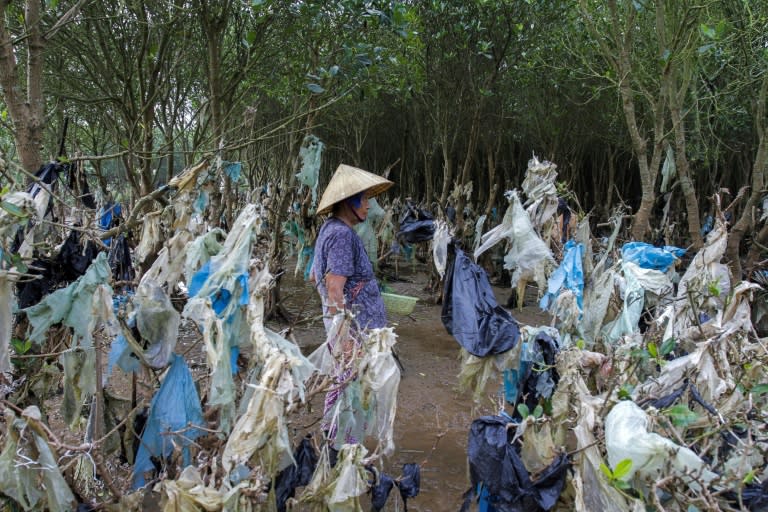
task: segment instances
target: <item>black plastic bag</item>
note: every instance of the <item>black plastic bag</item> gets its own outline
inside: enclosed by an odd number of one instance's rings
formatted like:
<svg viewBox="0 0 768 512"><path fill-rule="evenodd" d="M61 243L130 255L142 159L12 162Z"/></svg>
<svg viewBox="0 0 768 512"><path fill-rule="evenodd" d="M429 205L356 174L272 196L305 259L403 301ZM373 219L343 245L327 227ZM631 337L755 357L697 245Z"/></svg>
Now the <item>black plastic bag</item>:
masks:
<svg viewBox="0 0 768 512"><path fill-rule="evenodd" d="M408 205L405 210L400 219L400 227L396 238L402 242L411 243L416 243L430 240L434 237L435 225L432 214L425 210Z"/></svg>
<svg viewBox="0 0 768 512"><path fill-rule="evenodd" d="M506 352L515 346L520 336L518 324L511 314L500 306L497 302L485 270L474 262L457 247L456 242L451 242L449 246L443 298L442 321L448 332L453 335L462 347L475 356L482 357Z"/></svg>
<svg viewBox="0 0 768 512"><path fill-rule="evenodd" d="M277 508L278 512L284 512L286 509L286 503L288 499L294 497L296 488L302 486L306 486L309 482L315 470L318 460L318 455L311 442L311 438L308 436L303 439L294 453L294 458L296 465L292 464L279 473L275 480L275 492Z"/></svg>
<svg viewBox="0 0 768 512"><path fill-rule="evenodd" d="M415 463L407 463L403 465L403 474L397 483L404 506L404 510L407 512L407 499L415 497L420 493L420 466Z"/></svg>
<svg viewBox="0 0 768 512"><path fill-rule="evenodd" d="M509 418L501 416L484 416L473 421L470 431L468 443L468 454L471 484L470 490L466 493L462 511L469 511L469 505L479 484L486 488L491 499L494 509L500 512L535 512L552 510L565 486L566 477L570 462L566 454L561 454L532 481L517 449L511 442L516 430L507 428Z"/></svg>
<svg viewBox="0 0 768 512"><path fill-rule="evenodd" d="M373 512L378 512L384 508L395 482L392 477L384 473L379 473L377 480L374 485L372 485L370 489L372 508Z"/></svg>

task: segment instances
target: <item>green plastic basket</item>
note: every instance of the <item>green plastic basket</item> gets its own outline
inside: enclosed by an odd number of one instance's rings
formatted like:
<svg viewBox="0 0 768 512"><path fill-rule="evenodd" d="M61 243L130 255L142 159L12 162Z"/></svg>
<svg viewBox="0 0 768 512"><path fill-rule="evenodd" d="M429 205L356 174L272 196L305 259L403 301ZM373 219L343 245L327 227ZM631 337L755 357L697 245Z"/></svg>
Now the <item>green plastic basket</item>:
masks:
<svg viewBox="0 0 768 512"><path fill-rule="evenodd" d="M418 299L416 297L394 294L392 293L382 292L381 295L386 309L388 313L400 315L408 315L412 313Z"/></svg>

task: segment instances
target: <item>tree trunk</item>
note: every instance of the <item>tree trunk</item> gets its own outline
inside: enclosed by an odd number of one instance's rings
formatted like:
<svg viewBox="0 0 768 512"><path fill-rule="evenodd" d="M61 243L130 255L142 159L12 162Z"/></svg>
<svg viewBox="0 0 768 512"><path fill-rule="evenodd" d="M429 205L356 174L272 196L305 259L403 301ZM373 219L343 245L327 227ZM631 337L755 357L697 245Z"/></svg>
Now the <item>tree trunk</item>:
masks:
<svg viewBox="0 0 768 512"><path fill-rule="evenodd" d="M752 169L751 192L740 217L729 232L726 254L733 275L736 279L740 279L743 273L740 257L740 249L741 243L746 233L754 228L755 210L760 199L765 193L765 188L768 181L768 138L765 132L764 120L766 112L766 98L768 94L768 76L764 76L756 102L755 113L755 122L759 143ZM760 233L755 235L757 243L751 246L747 259L747 270L751 271L751 266L757 262L760 251L759 245L764 245L768 236L768 221Z"/></svg>
<svg viewBox="0 0 768 512"><path fill-rule="evenodd" d="M14 36L8 29L4 21L0 24L0 83L8 112L13 124L13 137L22 167L30 173L36 172L42 165L42 146L44 126L44 100L42 92L43 54L45 45L41 30L40 10L42 5L40 1L28 0L25 5L25 19L27 54L27 67L24 73L20 73L15 54ZM1 0L0 11L4 16L10 15L6 12L10 4L10 0ZM21 88L21 76L26 77L26 88Z"/></svg>

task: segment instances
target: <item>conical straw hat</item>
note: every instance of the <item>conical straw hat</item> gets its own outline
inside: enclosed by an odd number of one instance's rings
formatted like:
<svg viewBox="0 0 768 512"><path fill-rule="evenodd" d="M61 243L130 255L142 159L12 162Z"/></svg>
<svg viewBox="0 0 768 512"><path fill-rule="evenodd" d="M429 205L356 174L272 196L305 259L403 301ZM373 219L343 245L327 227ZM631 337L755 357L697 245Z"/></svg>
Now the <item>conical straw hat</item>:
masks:
<svg viewBox="0 0 768 512"><path fill-rule="evenodd" d="M368 191L368 196L373 197L383 192L391 187L394 183L382 177L364 170L344 164L340 164L336 170L324 192L318 206L317 215L327 213L332 209L333 205L341 201L364 191Z"/></svg>

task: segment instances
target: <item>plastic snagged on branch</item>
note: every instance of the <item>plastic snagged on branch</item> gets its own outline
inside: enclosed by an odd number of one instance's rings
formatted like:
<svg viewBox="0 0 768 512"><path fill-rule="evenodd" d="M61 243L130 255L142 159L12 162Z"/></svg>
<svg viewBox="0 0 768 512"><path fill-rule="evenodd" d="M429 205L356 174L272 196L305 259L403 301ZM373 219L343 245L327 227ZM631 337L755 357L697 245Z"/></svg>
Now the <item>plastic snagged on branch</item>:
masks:
<svg viewBox="0 0 768 512"><path fill-rule="evenodd" d="M431 240L435 232L435 222L431 213L423 209L413 206L409 204L401 216L400 221L400 227L397 236L398 239L407 243L416 243Z"/></svg>
<svg viewBox="0 0 768 512"><path fill-rule="evenodd" d="M518 342L519 334L518 324L511 314L498 305L486 273L480 266L470 260L454 243L449 246L449 256L452 251L456 257L450 258L446 273L442 313L442 320L448 332L453 335L460 345L473 355L480 357L502 353L512 348Z"/></svg>
<svg viewBox="0 0 768 512"><path fill-rule="evenodd" d="M137 454L134 470L134 489L144 485L144 473L156 469L151 458L163 459L171 455L175 446L183 447L184 466L190 463L188 447L192 441L204 433L195 426L204 426L204 421L199 397L190 372L182 356L174 353L170 367L159 389L152 400L148 418L141 439L141 444Z"/></svg>
<svg viewBox="0 0 768 512"><path fill-rule="evenodd" d="M465 497L462 512L468 511L472 497L478 492L483 500L483 493L477 489L487 489L486 497L494 507L507 512L534 512L551 510L557 502L565 486L565 482L570 462L566 454L559 454L533 481L520 456L518 445L512 443L514 430L508 428L509 418L502 416L484 416L473 421L470 431L468 443L468 454L471 486Z"/></svg>
<svg viewBox="0 0 768 512"><path fill-rule="evenodd" d="M655 433L648 431L648 415L632 401L621 401L612 408L605 421L605 435L608 460L612 468L616 468L617 464L623 460L629 459L633 462L626 479L630 479L637 473L640 477L652 480L658 479L663 473L664 468L670 466L673 471L687 481L690 487L695 490L700 488L699 484L686 474L693 472L699 475L699 479L705 483L712 481L717 475L706 468L704 462L691 450Z"/></svg>

